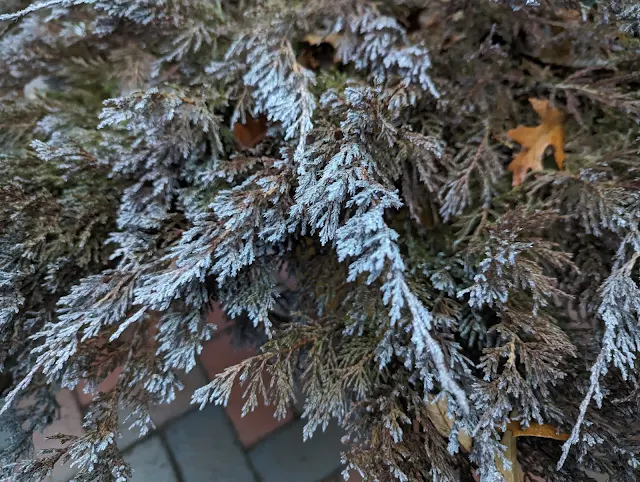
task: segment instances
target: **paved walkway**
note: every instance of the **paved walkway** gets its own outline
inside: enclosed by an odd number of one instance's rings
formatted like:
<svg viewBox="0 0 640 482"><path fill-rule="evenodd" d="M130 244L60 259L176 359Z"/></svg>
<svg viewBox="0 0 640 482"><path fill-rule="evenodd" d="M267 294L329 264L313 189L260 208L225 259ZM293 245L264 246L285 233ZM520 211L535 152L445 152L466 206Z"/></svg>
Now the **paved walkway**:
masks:
<svg viewBox="0 0 640 482"><path fill-rule="evenodd" d="M299 412L293 409L282 422L273 419L273 409L261 405L253 412L242 418L242 388L233 390L227 407L209 405L201 411L189 402L193 391L202 386L227 367L237 363L254 353L249 350L236 351L228 335L220 331L216 337L206 344L196 367L181 378L185 388L172 404L154 407L150 413L156 429L140 440L136 434L123 428L123 436L118 442L134 472L132 482L337 482L343 480L341 476L340 452L344 448L340 441L342 434L338 427L332 425L323 434L319 429L312 439L303 444L302 429L304 421L299 418ZM45 439L56 433L82 435L82 416L92 397L79 390L72 392L64 390L57 394L61 409L61 418L42 434L33 434L36 450L56 446L57 442ZM48 482L68 482L73 478L74 470L65 466L57 466ZM114 385L119 373L115 372L98 387L102 391L109 391ZM212 321L222 330L227 323L213 317ZM361 477L352 473L348 482L361 482ZM590 472L589 476L601 482L608 479Z"/></svg>
<svg viewBox="0 0 640 482"><path fill-rule="evenodd" d="M283 421L274 420L272 408L262 406L245 417L241 416L241 389L234 390L227 408L210 405L201 411L190 403L191 394L223 369L251 355L251 350L235 351L227 334L221 334L205 346L198 364L189 374L182 377L185 388L172 404L154 408L151 414L157 428L140 440L135 434L125 430L119 443L134 471L133 482L331 482L341 480L340 453L343 447L340 441L342 434L338 426L329 427L325 433L318 431L310 441L303 443L302 428L304 422L293 409ZM61 410L61 419L42 434L34 434L36 449L55 446L56 442L45 439L58 432L73 434L82 434L82 413L92 397L79 390L77 392L63 391L58 394ZM68 467L57 467L50 482L68 482L75 472ZM99 387L101 391L109 391L117 377L115 373ZM358 482L360 478L353 474L348 482Z"/></svg>

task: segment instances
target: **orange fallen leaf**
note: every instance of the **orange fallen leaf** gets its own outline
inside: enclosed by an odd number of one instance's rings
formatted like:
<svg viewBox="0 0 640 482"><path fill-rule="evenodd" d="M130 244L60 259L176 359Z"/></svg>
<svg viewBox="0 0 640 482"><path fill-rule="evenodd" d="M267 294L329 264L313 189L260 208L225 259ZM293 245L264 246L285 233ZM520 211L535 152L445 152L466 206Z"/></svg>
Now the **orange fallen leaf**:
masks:
<svg viewBox="0 0 640 482"><path fill-rule="evenodd" d="M496 455L495 459L496 465L506 482L524 482L525 474L518 460L518 450L516 441L517 437L539 437L565 441L570 437L567 433L559 433L556 428L548 424L530 424L527 428L523 429L518 421L513 420L508 423L500 443L506 448L502 455L510 464L504 464L502 458ZM448 437L454 424L454 420L448 416L446 396L441 397L434 403L435 397L429 394L429 400L426 405L427 415L435 428L442 436ZM473 445L473 439L466 433L461 430L458 434L458 439L461 449L465 452L471 452ZM530 480L540 479L531 473L527 474ZM419 431L418 422L414 420L414 431ZM516 418L517 412L513 411L511 416ZM474 473L474 480L480 479Z"/></svg>
<svg viewBox="0 0 640 482"><path fill-rule="evenodd" d="M496 464L499 470L507 482L519 482L524 480L524 474L518 460L518 454L516 438L525 436L530 437L541 437L565 441L569 438L569 434L558 433L556 428L548 424L531 424L528 428L522 429L518 421L512 421L508 423L501 442L506 448L504 453L504 457L511 462L511 466L507 468L500 458L496 456ZM529 474L529 478L536 477L532 474Z"/></svg>
<svg viewBox="0 0 640 482"><path fill-rule="evenodd" d="M328 43L333 47L337 49L338 45L341 40L341 35L334 33L330 33L326 35L312 34L306 35L302 40L312 46L317 46L323 43Z"/></svg>
<svg viewBox="0 0 640 482"><path fill-rule="evenodd" d="M569 438L569 434L563 433L558 433L557 429L551 425L547 424L532 424L528 427L522 430L518 422L513 421L508 423L507 430L511 431L514 437L519 437L523 436L532 437L538 437L547 438L565 441Z"/></svg>
<svg viewBox="0 0 640 482"><path fill-rule="evenodd" d="M266 136L267 128L267 120L266 116L262 115L256 119L248 116L247 115L245 123L235 123L233 128L234 136L240 148L247 149L254 147Z"/></svg>
<svg viewBox="0 0 640 482"><path fill-rule="evenodd" d="M501 443L505 448L503 455L510 463L510 467L508 467L503 463L501 458L497 456L495 457L496 465L506 482L519 482L523 480L522 468L518 460L518 452L515 437L511 431L507 429L503 435Z"/></svg>
<svg viewBox="0 0 640 482"><path fill-rule="evenodd" d="M536 127L520 126L507 132L507 136L522 146L521 150L506 168L513 173L512 185L517 186L522 184L526 175L529 170L536 171L542 170L542 160L546 149L551 145L554 149L554 156L558 168L562 169L565 158L564 147L564 130L563 126L564 114L559 110L553 107L548 100L530 98L529 102L540 117L542 122Z"/></svg>
<svg viewBox="0 0 640 482"><path fill-rule="evenodd" d="M429 403L426 404L427 413L429 418L438 432L443 436L448 437L454 425L454 420L448 416L447 401L447 397L446 396L439 398L435 404L433 401L435 397L429 396ZM471 437L466 433L462 431L458 431L458 441L461 448L464 452L471 452L473 443Z"/></svg>
<svg viewBox="0 0 640 482"><path fill-rule="evenodd" d="M304 43L308 44L308 47L304 48L298 57L297 60L300 65L311 70L326 69L339 62L337 55L337 49L342 37L338 34L332 33L327 35L309 34L302 39Z"/></svg>

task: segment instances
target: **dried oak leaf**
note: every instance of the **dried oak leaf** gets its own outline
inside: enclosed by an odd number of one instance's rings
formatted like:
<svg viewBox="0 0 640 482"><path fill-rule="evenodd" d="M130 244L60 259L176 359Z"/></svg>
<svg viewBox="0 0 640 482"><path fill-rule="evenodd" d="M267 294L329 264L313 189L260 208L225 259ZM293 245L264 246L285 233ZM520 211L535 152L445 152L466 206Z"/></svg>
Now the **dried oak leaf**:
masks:
<svg viewBox="0 0 640 482"><path fill-rule="evenodd" d="M257 145L266 136L267 128L267 120L266 116L262 115L258 118L246 117L245 123L235 123L233 129L235 139L241 149L249 149Z"/></svg>
<svg viewBox="0 0 640 482"><path fill-rule="evenodd" d="M297 62L304 67L311 70L326 69L330 68L335 64L339 63L337 52L338 46L342 38L339 34L333 33L327 35L311 34L306 35L302 41L309 46L304 48L298 57Z"/></svg>
<svg viewBox="0 0 640 482"><path fill-rule="evenodd" d="M448 404L446 396L440 397L437 402L434 403L434 397L430 396L429 401L426 405L427 414L437 431L443 436L448 437L454 425L454 420L448 416ZM458 442L461 448L465 452L471 452L472 448L472 439L468 434L462 431L458 431Z"/></svg>
<svg viewBox="0 0 640 482"><path fill-rule="evenodd" d="M506 482L519 482L524 479L521 467L518 460L518 455L516 442L515 438L510 430L506 430L500 443L506 448L503 454L505 458L511 463L510 467L503 463L500 457L496 456L496 465Z"/></svg>
<svg viewBox="0 0 640 482"><path fill-rule="evenodd" d="M521 428L519 423L512 421L507 425L507 429L511 431L514 438L523 436L532 437L538 437L554 439L564 441L568 440L570 434L563 433L559 433L557 429L551 425L547 424L532 424L528 427L524 429Z"/></svg>
<svg viewBox="0 0 640 482"><path fill-rule="evenodd" d="M335 33L330 33L325 35L315 34L309 34L304 37L303 41L307 43L312 46L317 46L323 43L327 43L336 49L337 49L339 44L342 39L342 35Z"/></svg>
<svg viewBox="0 0 640 482"><path fill-rule="evenodd" d="M565 441L569 438L568 434L558 432L556 428L548 424L531 424L528 428L522 429L519 422L513 421L508 423L501 442L506 448L504 455L511 463L511 468L504 465L500 457L496 457L496 464L499 470L507 482L519 482L524 480L524 475L517 457L518 453L517 449L516 438L521 436L547 438ZM529 473L529 478L536 477Z"/></svg>
<svg viewBox="0 0 640 482"><path fill-rule="evenodd" d="M563 126L564 114L559 110L551 105L548 100L530 98L529 102L540 117L542 122L536 127L520 126L507 132L507 136L522 146L521 150L506 168L513 173L512 185L517 186L522 184L526 175L529 170L536 171L542 170L542 160L546 150L551 145L554 149L554 155L557 166L562 169L565 158L564 147L564 130Z"/></svg>

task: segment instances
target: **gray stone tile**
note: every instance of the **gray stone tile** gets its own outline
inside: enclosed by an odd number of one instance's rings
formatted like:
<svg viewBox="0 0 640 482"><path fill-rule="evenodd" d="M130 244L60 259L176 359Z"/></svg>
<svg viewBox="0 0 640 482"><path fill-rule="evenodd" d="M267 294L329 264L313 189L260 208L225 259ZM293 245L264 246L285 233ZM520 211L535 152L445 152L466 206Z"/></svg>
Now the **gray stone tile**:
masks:
<svg viewBox="0 0 640 482"><path fill-rule="evenodd" d="M159 427L187 412L196 408L191 402L191 398L195 390L206 384L207 380L200 366L196 365L189 373L179 373L179 378L184 386L183 390L176 393L176 398L172 403L153 406L150 410L151 417L156 426Z"/></svg>
<svg viewBox="0 0 640 482"><path fill-rule="evenodd" d="M131 466L133 470L133 475L130 482L177 482L178 480L170 463L167 451L158 436L154 436L133 447L130 452L126 454L124 458Z"/></svg>
<svg viewBox="0 0 640 482"><path fill-rule="evenodd" d="M56 394L56 398L60 406L60 418L51 425L46 428L43 433L34 432L33 437L34 446L36 453L43 449L50 448L59 448L63 446L60 442L56 440L48 439L47 437L60 433L71 435L82 436L84 432L82 425L83 417L72 392L65 389L60 391ZM60 459L54 467L52 474L42 482L65 482L73 478L77 472L77 469L70 466L71 462L64 463Z"/></svg>
<svg viewBox="0 0 640 482"><path fill-rule="evenodd" d="M191 396L195 390L207 382L200 367L196 366L189 374L181 373L180 378L185 386L183 390L177 393L176 398L171 404L163 404L150 407L150 414L156 428L161 426L182 415L189 410L195 410L196 406L190 404ZM121 450L125 450L140 438L140 433L138 428L129 429L133 420L125 421L130 412L128 408L126 407L119 410L120 435L116 443ZM148 436L155 430L150 430L150 433L144 436Z"/></svg>
<svg viewBox="0 0 640 482"><path fill-rule="evenodd" d="M222 407L210 405L201 411L195 411L168 425L165 430L165 437L179 467L184 482L255 482L254 476L248 465L246 456L236 440L235 433Z"/></svg>
<svg viewBox="0 0 640 482"><path fill-rule="evenodd" d="M190 410L195 410L198 408L190 403L193 392L202 386L207 383L206 379L200 367L197 366L188 373L180 373L179 377L184 385L184 389L176 394L176 398L172 403L157 405L150 407L150 413L152 420L157 428L162 426L179 417ZM117 441L118 446L121 450L125 450L140 438L140 436L138 428L128 429L133 421L124 422L130 411L126 407L120 410L119 417L121 436Z"/></svg>
<svg viewBox="0 0 640 482"><path fill-rule="evenodd" d="M127 420L130 410L126 408L120 408L118 415L120 427L120 436L117 440L117 445L120 450L125 450L140 438L140 430L136 427L130 429L131 424L134 422L134 419ZM147 436L155 430L150 430Z"/></svg>
<svg viewBox="0 0 640 482"><path fill-rule="evenodd" d="M598 482L606 482L610 479L607 475L598 473L587 469L583 469L586 475L592 479Z"/></svg>
<svg viewBox="0 0 640 482"><path fill-rule="evenodd" d="M304 420L299 420L266 438L249 452L250 459L254 467L260 475L263 482L315 482L331 475L341 467L340 454L344 447L340 440L344 432L335 425L330 425L324 433L319 429L311 439L303 443L303 432Z"/></svg>

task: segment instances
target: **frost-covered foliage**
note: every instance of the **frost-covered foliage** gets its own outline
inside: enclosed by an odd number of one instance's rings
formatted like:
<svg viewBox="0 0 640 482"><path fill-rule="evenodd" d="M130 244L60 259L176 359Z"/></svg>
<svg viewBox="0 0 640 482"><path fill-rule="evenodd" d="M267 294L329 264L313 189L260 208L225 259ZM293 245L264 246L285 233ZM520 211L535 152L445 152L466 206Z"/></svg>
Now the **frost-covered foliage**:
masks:
<svg viewBox="0 0 640 482"><path fill-rule="evenodd" d="M562 434L555 438L518 437L517 457L525 477L558 481L586 481L585 468L606 474L614 481L637 481L639 464L640 240L640 100L638 89L640 4L634 1L358 0L6 0L0 6L0 310L1 426L12 445L0 453L3 480L43 481L61 459L77 468L79 481L127 481L132 473L118 450L122 413L131 413L126 424L143 435L152 428L151 407L172 401L183 387L179 377L194 368L206 342L218 335L209 313L223 310L236 342L260 347L260 354L230 368L192 394L194 404L225 403L240 382L248 411L267 402L281 418L294 403L302 402L305 440L335 421L345 429L344 466L371 481L513 481L501 443L507 427L547 424ZM563 113L566 160L562 170L548 164L514 188L507 166L519 149L504 133L520 124L536 124L528 98L546 98ZM34 454L30 436L50 424L58 414L55 392L81 386L93 396L81 436L58 434L62 447ZM97 392L99 383L114 372L118 379L112 392Z"/></svg>

